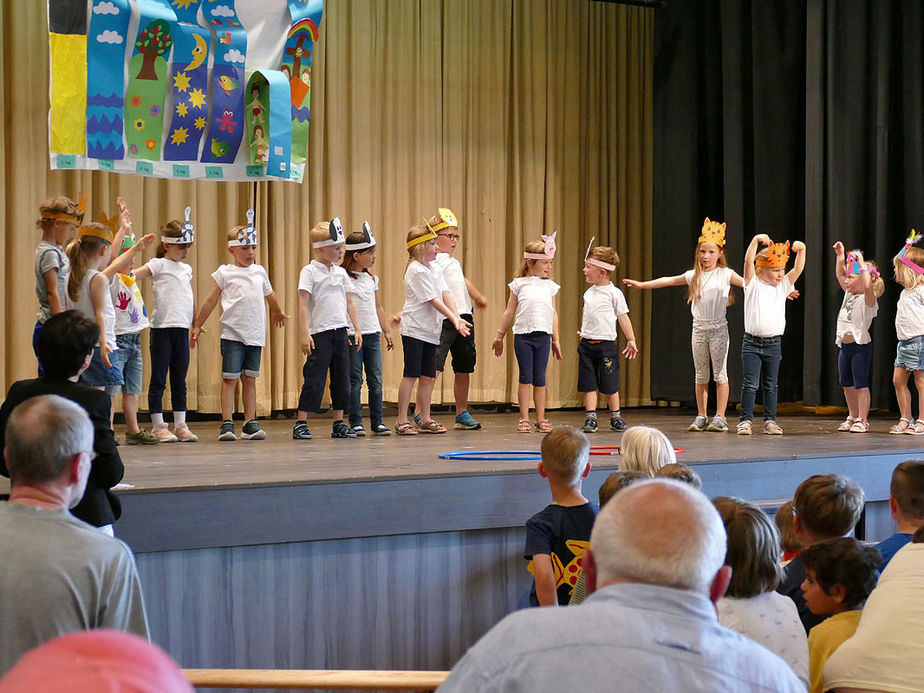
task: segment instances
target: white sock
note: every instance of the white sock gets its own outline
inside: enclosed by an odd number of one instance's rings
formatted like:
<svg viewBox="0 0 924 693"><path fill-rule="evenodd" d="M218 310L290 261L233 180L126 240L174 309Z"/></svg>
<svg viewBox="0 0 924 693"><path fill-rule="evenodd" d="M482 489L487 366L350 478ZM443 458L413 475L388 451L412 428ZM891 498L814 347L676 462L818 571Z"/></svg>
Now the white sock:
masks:
<svg viewBox="0 0 924 693"><path fill-rule="evenodd" d="M175 427L181 425L185 425L186 421L186 411L174 411L173 415Z"/></svg>
<svg viewBox="0 0 924 693"><path fill-rule="evenodd" d="M153 426L157 427L158 426L164 426L164 417L162 412L160 413L152 413L150 414Z"/></svg>

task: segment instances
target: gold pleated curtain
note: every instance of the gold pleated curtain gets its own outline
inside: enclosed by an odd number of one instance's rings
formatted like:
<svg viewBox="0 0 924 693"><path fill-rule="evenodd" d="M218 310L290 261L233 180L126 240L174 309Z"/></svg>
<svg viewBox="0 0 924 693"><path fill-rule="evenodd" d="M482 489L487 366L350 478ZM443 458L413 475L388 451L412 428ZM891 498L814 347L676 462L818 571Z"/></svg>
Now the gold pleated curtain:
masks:
<svg viewBox="0 0 924 693"><path fill-rule="evenodd" d="M4 48L0 65L0 101L4 117L0 203L6 223L0 228L5 248L0 333L5 355L0 364L5 385L36 372L30 339L36 311L33 266L38 203L48 195L89 193L91 215L115 211L115 196L121 195L131 208L136 232L153 232L191 205L197 240L190 254L197 300L202 301L212 286L211 272L229 260L224 233L253 205L260 234L258 261L265 265L290 322L284 330L270 328L258 389L258 413L296 408L302 378L297 319L297 281L300 268L311 259L307 231L313 223L339 215L348 233L368 219L380 244L376 269L387 314L399 313L404 301L405 238L408 228L443 205L455 210L463 239L457 252L467 276L488 297L488 309L475 315L478 361L471 388L471 402L514 402L518 374L509 336L505 356L497 359L489 349L508 295L506 285L518 267L525 242L559 229L553 278L563 286L558 299L564 361L549 365L549 407L578 406L576 349L581 310L583 256L590 237L616 248L622 260L616 277L650 277L652 182L652 60L653 10L584 0L327 0L313 72L309 161L304 183L229 183L173 181L99 172L48 170L47 97L48 53L46 5L36 0L1 0L0 35ZM219 412L219 319L212 315L188 372L189 410ZM650 299L647 293L629 295L632 320L643 352L638 360L624 363L621 388L623 405L649 404L648 347ZM402 368L400 338L395 351L384 353L385 400L395 401ZM433 402L452 401L452 376L438 382Z"/></svg>

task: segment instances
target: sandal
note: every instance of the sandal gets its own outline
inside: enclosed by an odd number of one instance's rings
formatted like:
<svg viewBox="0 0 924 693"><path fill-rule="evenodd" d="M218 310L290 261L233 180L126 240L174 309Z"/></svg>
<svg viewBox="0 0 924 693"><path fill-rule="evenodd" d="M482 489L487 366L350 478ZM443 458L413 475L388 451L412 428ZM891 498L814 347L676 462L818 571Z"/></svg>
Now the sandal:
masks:
<svg viewBox="0 0 924 693"><path fill-rule="evenodd" d="M903 432L910 435L924 435L924 420L918 418L914 423L910 424Z"/></svg>
<svg viewBox="0 0 924 693"><path fill-rule="evenodd" d="M429 421L419 423L419 433L438 434L447 433L447 429L445 427L434 420L429 420Z"/></svg>
<svg viewBox="0 0 924 693"><path fill-rule="evenodd" d="M541 433L547 433L552 431L553 427L549 419L543 419L536 422L536 430Z"/></svg>
<svg viewBox="0 0 924 693"><path fill-rule="evenodd" d="M417 431L409 422L406 421L395 424L395 434L402 436L412 436L417 435Z"/></svg>
<svg viewBox="0 0 924 693"><path fill-rule="evenodd" d="M524 419L520 419L517 426L517 431L523 433L532 433L532 425L529 420Z"/></svg>
<svg viewBox="0 0 924 693"><path fill-rule="evenodd" d="M837 431L840 432L846 432L850 431L854 423L854 422L858 420L850 416L846 416L848 417L838 426Z"/></svg>
<svg viewBox="0 0 924 693"><path fill-rule="evenodd" d="M869 430L869 425L867 421L860 419L856 419L849 429L849 432L854 433L867 433Z"/></svg>
<svg viewBox="0 0 924 693"><path fill-rule="evenodd" d="M892 426L889 431L889 434L903 434L908 429L910 422L906 417L901 417L898 423Z"/></svg>

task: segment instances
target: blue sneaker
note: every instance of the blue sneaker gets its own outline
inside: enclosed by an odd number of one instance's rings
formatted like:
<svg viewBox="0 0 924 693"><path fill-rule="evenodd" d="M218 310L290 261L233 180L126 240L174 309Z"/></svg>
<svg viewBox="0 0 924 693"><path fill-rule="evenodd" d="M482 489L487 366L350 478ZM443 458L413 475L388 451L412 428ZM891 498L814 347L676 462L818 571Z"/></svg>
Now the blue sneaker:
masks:
<svg viewBox="0 0 924 693"><path fill-rule="evenodd" d="M248 420L242 428L241 438L249 440L263 440L267 437L265 431L261 429L258 423L255 419Z"/></svg>
<svg viewBox="0 0 924 693"><path fill-rule="evenodd" d="M292 436L296 440L309 440L312 438L312 434L308 427L307 423L303 421L297 421L294 426Z"/></svg>
<svg viewBox="0 0 924 693"><path fill-rule="evenodd" d="M331 437L337 439L356 438L356 432L343 421L341 420L333 423Z"/></svg>
<svg viewBox="0 0 924 693"><path fill-rule="evenodd" d="M481 429L481 424L472 418L468 410L464 410L463 412L455 417L454 428L464 430L476 430Z"/></svg>

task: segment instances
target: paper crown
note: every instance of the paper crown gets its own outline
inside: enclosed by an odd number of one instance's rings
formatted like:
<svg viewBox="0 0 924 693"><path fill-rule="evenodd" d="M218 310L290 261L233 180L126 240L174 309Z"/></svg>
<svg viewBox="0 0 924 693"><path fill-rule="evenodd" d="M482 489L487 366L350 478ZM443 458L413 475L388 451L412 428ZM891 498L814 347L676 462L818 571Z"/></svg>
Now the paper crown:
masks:
<svg viewBox="0 0 924 693"><path fill-rule="evenodd" d="M248 209L246 213L248 222L248 226L240 230L236 238L228 241L228 247L242 246L257 245L257 231L254 227L254 209Z"/></svg>
<svg viewBox="0 0 924 693"><path fill-rule="evenodd" d="M106 241L111 244L114 238L111 228L104 224L105 228L101 229L90 226L82 226L78 229L77 234L78 237L95 237Z"/></svg>
<svg viewBox="0 0 924 693"><path fill-rule="evenodd" d="M863 272L868 272L872 278L879 278L880 274L877 268L864 262L861 250L854 250L847 253L845 264L846 274L859 274Z"/></svg>
<svg viewBox="0 0 924 693"><path fill-rule="evenodd" d="M162 236L161 241L166 244L191 244L194 240L194 228L190 221L191 213L191 207L185 207L185 222L182 228L182 234L178 237L166 236Z"/></svg>
<svg viewBox="0 0 924 693"><path fill-rule="evenodd" d="M592 237L586 250L584 259L585 263L601 268L608 271L615 271L616 267L615 265L590 257L590 254L596 237Z"/></svg>
<svg viewBox="0 0 924 693"><path fill-rule="evenodd" d="M720 249L724 247L726 240L726 230L727 224L713 221L706 217L702 227L701 234L698 239L697 243L710 242L716 244Z"/></svg>
<svg viewBox="0 0 924 693"><path fill-rule="evenodd" d="M78 214L73 214L66 212L52 211L50 210L42 212L42 219L47 219L69 223L76 225L82 224L86 209L86 205L89 195L85 194L86 195L80 195L77 205Z"/></svg>
<svg viewBox="0 0 924 693"><path fill-rule="evenodd" d="M901 262L919 274L924 274L924 268L923 268L905 256L906 250L916 244L921 238L923 236L912 229L910 234L906 241L904 246L896 257Z"/></svg>
<svg viewBox="0 0 924 693"><path fill-rule="evenodd" d="M453 212L447 208L438 208L438 215L441 221L429 227L434 233L445 228L450 227L458 228L458 222Z"/></svg>
<svg viewBox="0 0 924 693"><path fill-rule="evenodd" d="M109 216L105 212L101 212L101 223L108 227L114 237L118 230L120 223L120 219L118 215Z"/></svg>
<svg viewBox="0 0 924 693"><path fill-rule="evenodd" d="M312 242L312 248L321 248L345 243L345 240L341 221L338 217L334 217L328 224L329 237L322 241Z"/></svg>
<svg viewBox="0 0 924 693"><path fill-rule="evenodd" d="M409 249L415 246L437 238L434 228L430 225L428 220L422 217L425 224L429 230L429 233L423 235L415 238L407 242L407 248Z"/></svg>
<svg viewBox="0 0 924 693"><path fill-rule="evenodd" d="M363 235L363 242L351 244L349 243L344 246L347 251L359 251L374 247L376 245L376 241L373 235L368 221L364 221L361 231Z"/></svg>
<svg viewBox="0 0 924 693"><path fill-rule="evenodd" d="M522 256L526 259L541 260L553 260L557 249L556 242L557 230L550 236L543 234L541 237L545 245L545 253L532 253L524 252Z"/></svg>
<svg viewBox="0 0 924 693"><path fill-rule="evenodd" d="M772 243L768 246L766 256L758 256L755 263L757 267L772 268L782 268L786 266L790 256L790 244L788 240L784 243Z"/></svg>

